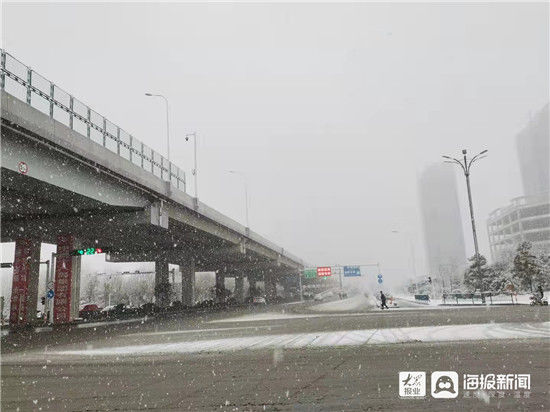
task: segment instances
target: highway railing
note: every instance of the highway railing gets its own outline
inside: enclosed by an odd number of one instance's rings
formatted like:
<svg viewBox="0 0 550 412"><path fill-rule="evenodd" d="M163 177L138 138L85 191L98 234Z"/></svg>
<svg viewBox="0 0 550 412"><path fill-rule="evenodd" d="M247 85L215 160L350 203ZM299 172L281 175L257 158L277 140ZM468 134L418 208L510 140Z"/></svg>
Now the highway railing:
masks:
<svg viewBox="0 0 550 412"><path fill-rule="evenodd" d="M4 50L0 48L0 88L10 94L46 114L93 141L163 180L168 181L177 188L186 191L186 173L163 156L135 138L130 134L74 97L15 58Z"/></svg>

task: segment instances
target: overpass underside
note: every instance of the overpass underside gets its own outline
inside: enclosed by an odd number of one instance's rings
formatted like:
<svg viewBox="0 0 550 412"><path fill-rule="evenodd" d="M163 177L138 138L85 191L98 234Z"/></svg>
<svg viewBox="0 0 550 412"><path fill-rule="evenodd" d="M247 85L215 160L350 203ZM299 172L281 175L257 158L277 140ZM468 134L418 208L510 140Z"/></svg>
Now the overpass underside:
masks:
<svg viewBox="0 0 550 412"><path fill-rule="evenodd" d="M78 316L81 257L70 254L77 249L91 247L103 249L109 262L155 262L155 297L158 306L165 307L170 304L169 264L179 265L182 278L182 302L188 306L194 303L194 285L195 271L216 271L217 300L224 300L224 277L236 277L235 298L242 300L243 278L247 277L252 290L257 281L264 281L268 301L276 298L276 284L297 278L301 264L247 236L248 231L234 229L235 224L216 221L216 211L207 216L208 208L155 176L151 177L127 160L121 159L105 148L90 147L86 139L55 120L35 111L29 106L2 91L1 242L16 242L9 323L14 326L26 325L34 318L37 306L38 279L41 242L58 245L55 266L53 317L54 323L70 322ZM84 156L87 150L94 156Z"/></svg>

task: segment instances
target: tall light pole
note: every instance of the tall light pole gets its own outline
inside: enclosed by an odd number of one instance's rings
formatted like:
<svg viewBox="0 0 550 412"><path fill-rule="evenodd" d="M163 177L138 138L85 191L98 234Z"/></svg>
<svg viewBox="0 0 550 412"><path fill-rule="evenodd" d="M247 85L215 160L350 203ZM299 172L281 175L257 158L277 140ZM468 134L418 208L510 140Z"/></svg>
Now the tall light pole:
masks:
<svg viewBox="0 0 550 412"><path fill-rule="evenodd" d="M169 105L168 100L164 95L158 94L149 93L145 93L146 96L151 97L159 97L163 99L164 99L166 107L166 123L167 143L167 159L169 163L170 161L170 148L169 127Z"/></svg>
<svg viewBox="0 0 550 412"><path fill-rule="evenodd" d="M187 142L191 136L193 138L194 148L194 167L192 171L193 177L194 175L194 180L195 198L198 199L198 188L197 184L198 180L197 175L198 171L197 170L197 139L196 132L192 132L194 133L190 133L186 134L185 139Z"/></svg>
<svg viewBox="0 0 550 412"><path fill-rule="evenodd" d="M249 229L249 215L248 202L249 204L248 197L248 185L246 175L240 172L232 170L229 170L228 173L230 173L238 175L242 177L243 178L245 193L245 204L246 224L246 228Z"/></svg>
<svg viewBox="0 0 550 412"><path fill-rule="evenodd" d="M416 290L416 279L417 275L416 268L415 255L414 244L412 238L409 234L405 232L401 232L398 230L392 230L392 233L397 234L404 234L407 238L409 242L410 250L410 256L414 282L415 292Z"/></svg>
<svg viewBox="0 0 550 412"><path fill-rule="evenodd" d="M469 160L467 158L467 150L463 148L462 152L463 156L463 160L459 160L455 158L448 156L441 156L446 159L448 159L444 162L451 163L455 163L460 165L463 170L466 179L470 213L472 229L474 241L475 254L476 258L479 256L479 251L475 223L471 191L470 180L470 170L473 163L480 159L484 158L488 150L484 150Z"/></svg>

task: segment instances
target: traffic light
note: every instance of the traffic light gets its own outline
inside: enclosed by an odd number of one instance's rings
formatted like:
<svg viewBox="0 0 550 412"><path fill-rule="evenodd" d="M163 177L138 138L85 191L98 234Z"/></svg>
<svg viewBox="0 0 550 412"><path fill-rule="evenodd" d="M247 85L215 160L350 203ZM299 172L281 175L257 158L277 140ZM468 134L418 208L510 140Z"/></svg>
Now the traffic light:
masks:
<svg viewBox="0 0 550 412"><path fill-rule="evenodd" d="M46 301L45 297L43 295L41 298L41 304L44 305L45 305Z"/></svg>
<svg viewBox="0 0 550 412"><path fill-rule="evenodd" d="M76 256L89 255L93 255L98 254L105 253L108 251L104 248L97 248L92 247L88 248L84 248L73 250L70 254Z"/></svg>
<svg viewBox="0 0 550 412"><path fill-rule="evenodd" d="M430 275L428 278L428 282L431 284L432 283L432 279Z"/></svg>

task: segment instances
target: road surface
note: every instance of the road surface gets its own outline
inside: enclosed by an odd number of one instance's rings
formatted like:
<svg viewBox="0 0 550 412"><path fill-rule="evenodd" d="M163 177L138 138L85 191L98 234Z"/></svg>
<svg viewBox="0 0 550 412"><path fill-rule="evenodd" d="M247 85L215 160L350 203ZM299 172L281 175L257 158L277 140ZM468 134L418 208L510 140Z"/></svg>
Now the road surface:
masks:
<svg viewBox="0 0 550 412"><path fill-rule="evenodd" d="M550 328L548 308L513 306L462 308L430 308L412 305L387 311L365 309L359 312L328 312L298 305L292 305L138 322L104 330L92 328L44 334L38 339L17 340L13 337L4 339L2 349L2 410L101 410L296 410L472 410L545 410L549 409ZM531 374L529 393L508 391L502 394L480 391L466 393L460 386L457 399L432 399L429 386L424 399L400 399L398 391L398 371L426 371L428 378L433 371L457 371L462 386L462 374Z"/></svg>

